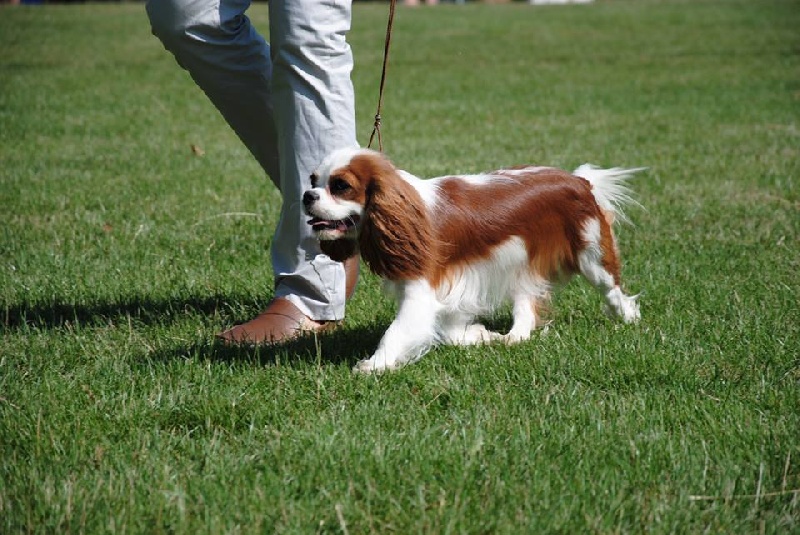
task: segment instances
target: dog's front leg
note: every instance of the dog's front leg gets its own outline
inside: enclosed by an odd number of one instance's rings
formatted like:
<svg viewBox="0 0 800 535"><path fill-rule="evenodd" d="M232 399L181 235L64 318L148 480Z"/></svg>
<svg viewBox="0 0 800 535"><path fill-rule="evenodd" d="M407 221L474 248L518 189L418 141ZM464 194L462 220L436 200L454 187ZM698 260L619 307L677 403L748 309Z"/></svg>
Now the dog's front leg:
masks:
<svg viewBox="0 0 800 535"><path fill-rule="evenodd" d="M358 362L353 370L360 372L378 372L395 369L421 358L434 342L436 330L436 321L440 306L430 285L425 281L407 281L398 285L398 314L382 338L377 349L371 358Z"/></svg>

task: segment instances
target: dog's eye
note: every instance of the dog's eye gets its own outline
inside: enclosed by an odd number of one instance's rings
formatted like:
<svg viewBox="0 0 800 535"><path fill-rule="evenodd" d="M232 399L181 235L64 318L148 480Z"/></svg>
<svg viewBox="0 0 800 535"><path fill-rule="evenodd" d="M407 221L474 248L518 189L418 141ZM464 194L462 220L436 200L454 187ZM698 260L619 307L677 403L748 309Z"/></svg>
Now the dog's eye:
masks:
<svg viewBox="0 0 800 535"><path fill-rule="evenodd" d="M312 173L310 176L310 182L312 187L317 187L318 177L319 176L315 173Z"/></svg>
<svg viewBox="0 0 800 535"><path fill-rule="evenodd" d="M330 184L330 190L332 194L341 193L350 189L351 187L345 180L341 179L334 179Z"/></svg>

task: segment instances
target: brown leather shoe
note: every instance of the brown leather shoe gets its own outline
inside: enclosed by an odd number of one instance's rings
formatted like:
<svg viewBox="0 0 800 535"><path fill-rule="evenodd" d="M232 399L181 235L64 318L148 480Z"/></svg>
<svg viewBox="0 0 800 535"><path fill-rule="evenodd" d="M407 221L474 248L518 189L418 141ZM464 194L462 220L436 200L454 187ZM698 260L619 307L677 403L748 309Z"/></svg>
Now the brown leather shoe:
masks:
<svg viewBox="0 0 800 535"><path fill-rule="evenodd" d="M333 321L316 322L308 317L287 299L278 297L272 300L265 310L255 318L245 323L233 327L217 335L217 339L230 344L274 344L288 341L311 333L324 331L333 327L337 323Z"/></svg>
<svg viewBox="0 0 800 535"><path fill-rule="evenodd" d="M228 344L275 344L289 341L309 334L322 332L333 328L340 322L334 321L317 321L308 317L286 298L279 297L272 300L265 310L255 318L245 323L233 327L215 336L217 339ZM345 261L346 283L346 299L350 298L354 292L359 271L359 257L354 257Z"/></svg>

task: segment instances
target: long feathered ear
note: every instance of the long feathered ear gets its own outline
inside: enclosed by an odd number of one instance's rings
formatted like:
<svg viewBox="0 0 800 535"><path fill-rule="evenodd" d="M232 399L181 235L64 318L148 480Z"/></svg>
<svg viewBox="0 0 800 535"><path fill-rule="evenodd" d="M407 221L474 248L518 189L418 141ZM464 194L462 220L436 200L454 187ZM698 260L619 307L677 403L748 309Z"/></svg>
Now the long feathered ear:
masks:
<svg viewBox="0 0 800 535"><path fill-rule="evenodd" d="M421 197L413 187L399 176L393 166L386 159L381 159L372 171L367 191L367 198L362 226L359 236L359 245L362 257L373 272L382 277L391 280L403 280L423 278L429 271L433 261L434 249L434 238L427 209Z"/></svg>
<svg viewBox="0 0 800 535"><path fill-rule="evenodd" d="M342 262L358 254L358 242L353 239L342 239L338 240L326 240L320 241L320 247L323 253L327 255L333 260L338 262Z"/></svg>

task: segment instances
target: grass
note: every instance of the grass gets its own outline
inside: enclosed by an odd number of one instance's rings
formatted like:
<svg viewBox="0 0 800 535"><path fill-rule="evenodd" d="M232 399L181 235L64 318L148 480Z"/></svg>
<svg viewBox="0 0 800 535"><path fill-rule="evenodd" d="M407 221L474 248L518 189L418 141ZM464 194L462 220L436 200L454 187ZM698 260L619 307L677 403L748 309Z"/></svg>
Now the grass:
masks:
<svg viewBox="0 0 800 535"><path fill-rule="evenodd" d="M643 295L643 322L636 326L619 326L599 314L600 300L584 283L571 283L556 299L550 331L516 347L442 348L402 371L378 377L353 376L349 367L373 349L394 311L374 277L366 275L348 309L347 326L332 335L276 350L229 351L210 343L214 333L257 312L272 294L268 247L280 200L258 167L202 95L151 34L141 4L0 8L0 532L281 532L518 533L653 532L800 533L800 299L798 238L800 227L800 2L794 0L606 1L585 6L445 6L398 10L383 118L386 150L396 161L418 175L478 171L506 164L650 166L634 185L645 210L631 211L636 225L619 228L627 288ZM360 138L367 142L377 93L387 6L358 4L350 39L355 52ZM256 25L267 31L267 7L260 3L250 10Z"/></svg>

